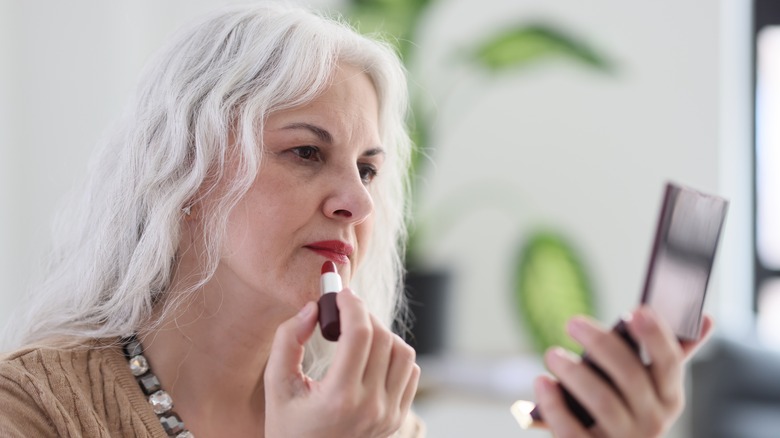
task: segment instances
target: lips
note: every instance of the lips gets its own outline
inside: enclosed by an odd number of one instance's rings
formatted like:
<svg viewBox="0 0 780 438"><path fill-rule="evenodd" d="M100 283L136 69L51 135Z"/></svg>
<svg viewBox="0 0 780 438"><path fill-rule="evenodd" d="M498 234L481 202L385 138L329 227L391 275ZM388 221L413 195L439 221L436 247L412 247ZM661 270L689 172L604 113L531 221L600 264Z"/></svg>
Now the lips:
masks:
<svg viewBox="0 0 780 438"><path fill-rule="evenodd" d="M315 242L305 245L307 249L311 250L327 259L340 264L345 264L349 263L349 257L354 250L351 244L338 240L330 240L326 241Z"/></svg>

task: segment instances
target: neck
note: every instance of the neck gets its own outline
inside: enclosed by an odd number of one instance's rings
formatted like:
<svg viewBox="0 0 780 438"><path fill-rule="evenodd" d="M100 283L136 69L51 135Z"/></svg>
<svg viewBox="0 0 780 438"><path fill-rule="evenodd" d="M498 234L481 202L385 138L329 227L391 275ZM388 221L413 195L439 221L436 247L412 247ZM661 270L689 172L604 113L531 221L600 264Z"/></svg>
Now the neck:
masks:
<svg viewBox="0 0 780 438"><path fill-rule="evenodd" d="M163 314L160 326L139 334L152 370L160 380L163 389L171 395L175 404L174 408L189 429L197 436L262 436L265 406L263 376L275 330L270 324L274 324L278 316L268 315L248 315L246 310L225 308L226 303L209 303L209 298L217 295L200 290L191 302L185 303L180 310Z"/></svg>

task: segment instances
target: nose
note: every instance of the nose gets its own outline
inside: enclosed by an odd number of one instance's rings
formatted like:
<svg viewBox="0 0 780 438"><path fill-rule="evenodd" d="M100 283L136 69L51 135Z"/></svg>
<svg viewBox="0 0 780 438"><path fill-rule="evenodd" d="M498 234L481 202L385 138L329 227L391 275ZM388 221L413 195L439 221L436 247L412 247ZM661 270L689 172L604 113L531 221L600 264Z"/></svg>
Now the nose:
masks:
<svg viewBox="0 0 780 438"><path fill-rule="evenodd" d="M372 214L374 207L373 200L366 185L365 186L356 171L355 174L346 176L342 173L340 177L335 175L330 184L332 188L323 205L324 213L327 217L354 224L358 224L366 220Z"/></svg>

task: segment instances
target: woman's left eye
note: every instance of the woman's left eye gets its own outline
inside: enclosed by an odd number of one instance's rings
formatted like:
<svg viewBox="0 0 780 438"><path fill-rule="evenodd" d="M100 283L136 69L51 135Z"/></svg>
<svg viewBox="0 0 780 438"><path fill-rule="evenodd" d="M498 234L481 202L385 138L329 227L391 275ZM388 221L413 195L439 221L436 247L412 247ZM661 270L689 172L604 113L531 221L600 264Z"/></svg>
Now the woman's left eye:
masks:
<svg viewBox="0 0 780 438"><path fill-rule="evenodd" d="M313 146L300 146L300 147L291 148L291 152L295 154L298 157L304 160L317 161L321 158L319 149Z"/></svg>
<svg viewBox="0 0 780 438"><path fill-rule="evenodd" d="M377 176L378 172L375 166L368 164L364 164L359 166L360 177L364 184L368 184Z"/></svg>

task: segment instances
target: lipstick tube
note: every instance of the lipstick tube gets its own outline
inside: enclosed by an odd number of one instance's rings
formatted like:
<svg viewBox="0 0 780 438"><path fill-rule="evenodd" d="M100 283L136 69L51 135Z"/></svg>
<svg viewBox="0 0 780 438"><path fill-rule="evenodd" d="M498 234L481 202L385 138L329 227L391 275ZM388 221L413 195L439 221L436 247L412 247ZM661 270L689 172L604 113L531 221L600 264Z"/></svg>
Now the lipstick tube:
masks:
<svg viewBox="0 0 780 438"><path fill-rule="evenodd" d="M337 341L340 335L340 328L339 311L336 301L337 293L343 289L341 278L337 271L335 264L331 261L327 261L322 265L320 282L321 296L318 301L319 313L319 323L322 334L325 339L331 341Z"/></svg>

